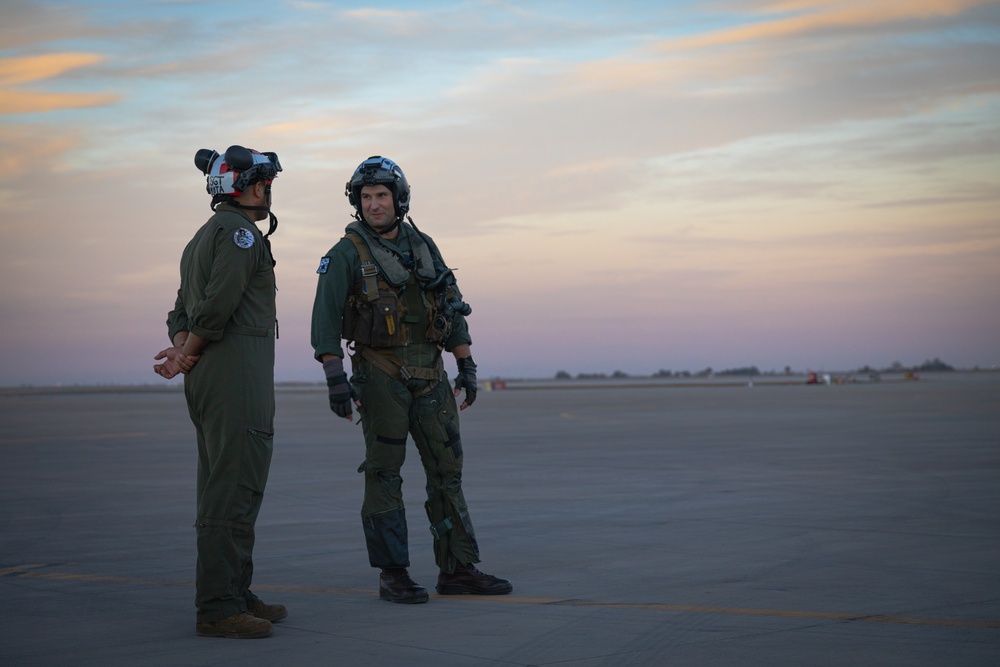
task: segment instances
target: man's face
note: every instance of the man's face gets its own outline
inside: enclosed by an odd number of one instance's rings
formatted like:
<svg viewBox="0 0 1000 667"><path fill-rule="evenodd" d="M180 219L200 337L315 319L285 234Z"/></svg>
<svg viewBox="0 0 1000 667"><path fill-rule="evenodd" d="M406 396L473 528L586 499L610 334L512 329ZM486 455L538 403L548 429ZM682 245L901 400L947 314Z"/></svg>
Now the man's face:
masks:
<svg viewBox="0 0 1000 667"><path fill-rule="evenodd" d="M361 200L362 214L365 220L375 231L380 232L389 228L396 220L392 194L388 187L381 185L366 185L361 188L360 196Z"/></svg>

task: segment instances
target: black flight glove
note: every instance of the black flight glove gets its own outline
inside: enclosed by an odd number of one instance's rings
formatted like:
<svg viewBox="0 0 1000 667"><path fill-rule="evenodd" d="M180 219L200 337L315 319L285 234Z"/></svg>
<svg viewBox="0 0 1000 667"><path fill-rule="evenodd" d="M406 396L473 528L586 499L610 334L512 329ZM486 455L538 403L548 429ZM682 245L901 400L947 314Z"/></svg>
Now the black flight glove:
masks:
<svg viewBox="0 0 1000 667"><path fill-rule="evenodd" d="M464 358L456 358L458 372L455 381L455 391L457 396L460 389L465 389L465 398L462 408L467 407L472 405L476 399L478 387L477 386L477 366L471 356Z"/></svg>
<svg viewBox="0 0 1000 667"><path fill-rule="evenodd" d="M334 357L322 363L328 387L330 407L334 413L343 418L351 418L353 401L355 393L347 378L343 365L343 359L339 357Z"/></svg>

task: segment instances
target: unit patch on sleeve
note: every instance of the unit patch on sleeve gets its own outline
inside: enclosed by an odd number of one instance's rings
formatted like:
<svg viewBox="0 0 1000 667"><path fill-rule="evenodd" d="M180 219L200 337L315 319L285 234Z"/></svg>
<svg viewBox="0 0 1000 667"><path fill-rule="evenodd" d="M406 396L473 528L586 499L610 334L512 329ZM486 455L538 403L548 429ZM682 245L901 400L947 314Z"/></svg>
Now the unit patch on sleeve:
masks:
<svg viewBox="0 0 1000 667"><path fill-rule="evenodd" d="M251 231L245 228L239 228L234 234L234 241L237 246L244 249L251 248L255 240Z"/></svg>
<svg viewBox="0 0 1000 667"><path fill-rule="evenodd" d="M322 257L319 267L316 272L319 274L323 274L327 273L330 261L330 257Z"/></svg>

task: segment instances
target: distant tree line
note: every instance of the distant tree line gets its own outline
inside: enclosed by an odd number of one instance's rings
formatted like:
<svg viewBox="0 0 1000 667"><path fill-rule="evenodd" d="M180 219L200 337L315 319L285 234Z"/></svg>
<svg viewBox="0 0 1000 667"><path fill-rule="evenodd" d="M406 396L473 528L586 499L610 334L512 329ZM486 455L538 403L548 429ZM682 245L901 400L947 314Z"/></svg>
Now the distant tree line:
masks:
<svg viewBox="0 0 1000 667"><path fill-rule="evenodd" d="M773 371L761 372L756 365L714 371L711 367L695 372L660 369L653 373L651 377L662 378L679 378L725 376L743 376L790 375L794 374L790 366L786 366L782 372ZM934 372L945 371L955 371L953 367L936 357L917 366L905 366L897 361L887 367L879 369L866 365L852 372L872 374L876 373ZM628 378L630 374L617 370L610 374L604 373L578 373L574 379L589 380L613 378ZM555 379L562 380L569 380L575 377L565 370L560 370L555 375Z"/></svg>
<svg viewBox="0 0 1000 667"><path fill-rule="evenodd" d="M876 369L866 365L856 372L865 373L879 372L892 373L915 372L926 372L955 371L954 367L936 357L932 360L927 360L918 366L907 367L897 361L893 362L888 368Z"/></svg>

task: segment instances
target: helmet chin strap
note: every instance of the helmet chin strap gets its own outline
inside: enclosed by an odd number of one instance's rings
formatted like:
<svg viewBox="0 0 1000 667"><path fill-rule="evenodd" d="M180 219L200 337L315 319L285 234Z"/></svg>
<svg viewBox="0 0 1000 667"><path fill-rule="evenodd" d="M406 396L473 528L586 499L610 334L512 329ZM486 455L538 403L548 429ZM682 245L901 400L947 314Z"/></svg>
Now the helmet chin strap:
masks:
<svg viewBox="0 0 1000 667"><path fill-rule="evenodd" d="M386 234L390 233L399 227L401 220L400 218L396 218L395 220L387 229L379 234Z"/></svg>
<svg viewBox="0 0 1000 667"><path fill-rule="evenodd" d="M389 227L381 231L375 229L360 213L355 213L355 219L372 231L374 233L380 235L391 233L394 230L401 224L403 218L398 216Z"/></svg>

